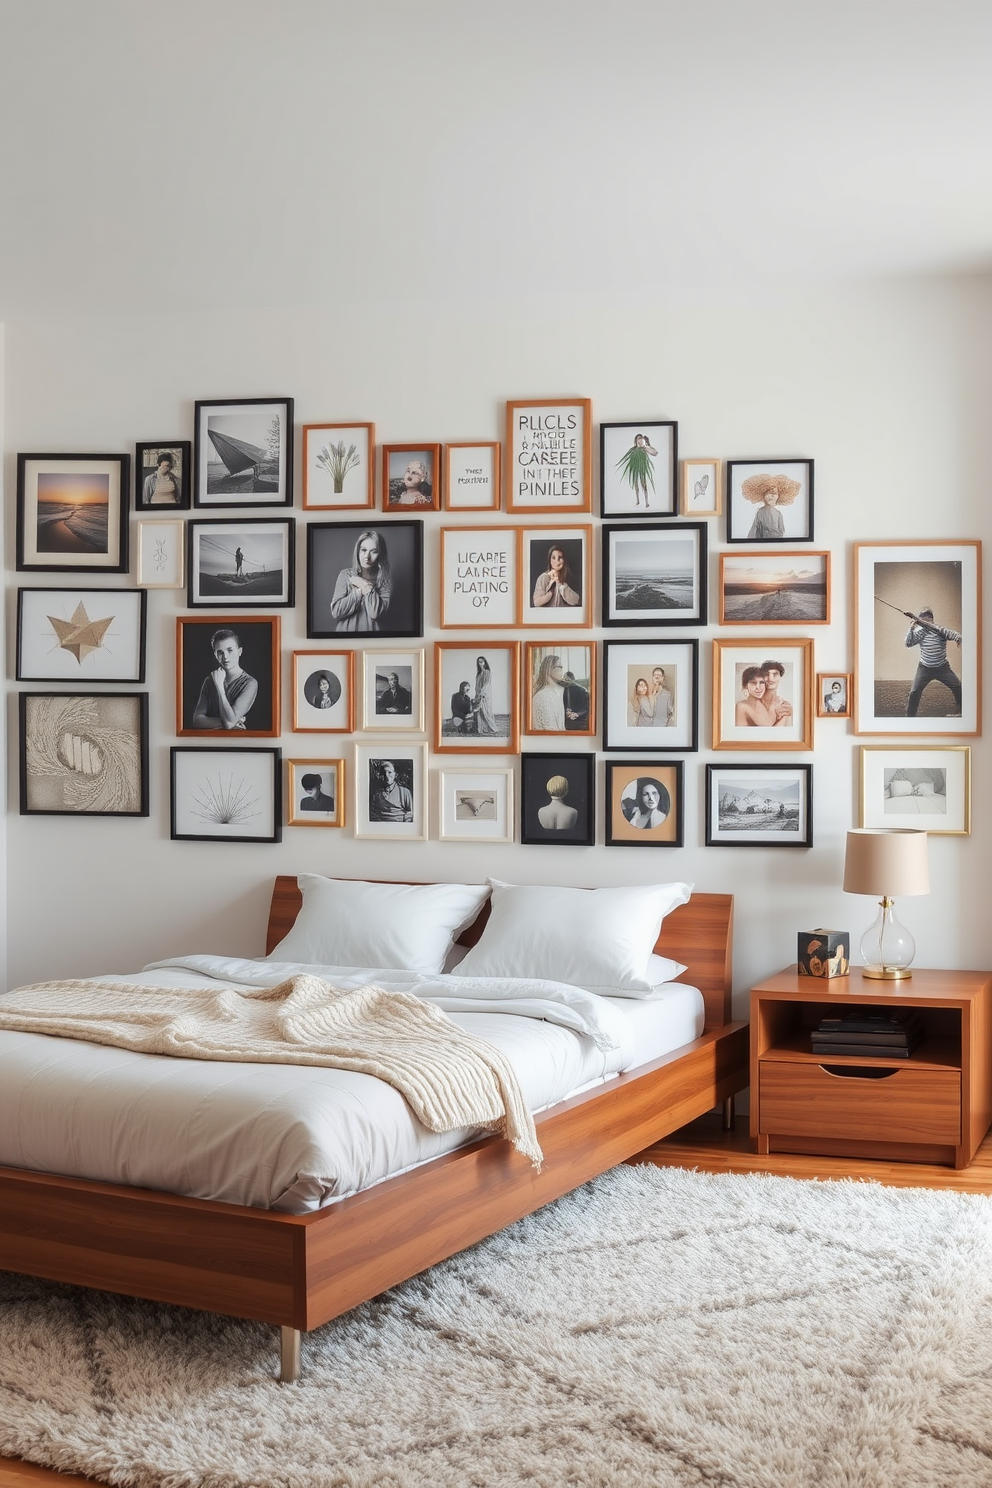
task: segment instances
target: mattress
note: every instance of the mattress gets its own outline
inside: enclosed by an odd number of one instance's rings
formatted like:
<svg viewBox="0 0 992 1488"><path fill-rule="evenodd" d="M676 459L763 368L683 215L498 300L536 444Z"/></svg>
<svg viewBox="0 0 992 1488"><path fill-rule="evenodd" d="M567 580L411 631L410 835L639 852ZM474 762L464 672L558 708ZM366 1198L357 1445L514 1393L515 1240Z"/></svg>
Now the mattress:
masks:
<svg viewBox="0 0 992 1488"><path fill-rule="evenodd" d="M471 1129L434 1134L422 1127L399 1092L373 1076L320 1067L177 1059L38 1034L0 1031L0 1165L146 1188L296 1214L309 1212L473 1140ZM507 999L503 1010L465 1010L462 978L444 977L445 1011L459 1026L498 1047L511 1062L531 1110L540 1111L595 1083L653 1060L694 1040L703 1030L703 1000L697 989L672 982L643 1000L593 998L609 1037L593 1037L553 1020L539 994L548 984L520 983L519 999ZM212 958L192 958L122 979L154 985L250 985L243 964L217 963L224 978L197 970ZM328 979L345 980L344 969L321 968Z"/></svg>

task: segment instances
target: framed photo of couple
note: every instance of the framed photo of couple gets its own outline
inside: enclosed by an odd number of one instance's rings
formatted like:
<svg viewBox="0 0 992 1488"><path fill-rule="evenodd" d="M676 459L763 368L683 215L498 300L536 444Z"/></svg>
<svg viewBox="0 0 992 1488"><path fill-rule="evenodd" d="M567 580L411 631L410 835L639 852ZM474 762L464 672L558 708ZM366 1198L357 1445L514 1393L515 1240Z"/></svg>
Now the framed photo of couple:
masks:
<svg viewBox="0 0 992 1488"><path fill-rule="evenodd" d="M695 752L698 748L698 640L660 640L604 643L604 750L667 752Z"/></svg>
<svg viewBox="0 0 992 1488"><path fill-rule="evenodd" d="M516 753L519 748L519 672L520 642L487 640L481 646L476 641L435 643L435 753Z"/></svg>
<svg viewBox="0 0 992 1488"><path fill-rule="evenodd" d="M594 642L566 643L557 645L528 641L525 646L525 679L526 697L524 731L528 734L596 735L596 648Z"/></svg>
<svg viewBox="0 0 992 1488"><path fill-rule="evenodd" d="M713 730L712 747L716 750L811 750L813 741L814 695L813 642L807 638L718 639L713 641Z"/></svg>

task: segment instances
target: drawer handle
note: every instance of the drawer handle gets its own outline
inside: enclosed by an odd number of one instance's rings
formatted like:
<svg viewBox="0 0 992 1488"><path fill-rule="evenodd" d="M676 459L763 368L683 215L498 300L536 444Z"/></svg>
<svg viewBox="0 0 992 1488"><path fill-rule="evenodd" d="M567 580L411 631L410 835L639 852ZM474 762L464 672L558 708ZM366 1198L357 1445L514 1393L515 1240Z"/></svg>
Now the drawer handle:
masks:
<svg viewBox="0 0 992 1488"><path fill-rule="evenodd" d="M894 1069L879 1067L859 1067L830 1065L820 1064L821 1070L830 1075L843 1078L864 1079L886 1079L899 1073L899 1069Z"/></svg>

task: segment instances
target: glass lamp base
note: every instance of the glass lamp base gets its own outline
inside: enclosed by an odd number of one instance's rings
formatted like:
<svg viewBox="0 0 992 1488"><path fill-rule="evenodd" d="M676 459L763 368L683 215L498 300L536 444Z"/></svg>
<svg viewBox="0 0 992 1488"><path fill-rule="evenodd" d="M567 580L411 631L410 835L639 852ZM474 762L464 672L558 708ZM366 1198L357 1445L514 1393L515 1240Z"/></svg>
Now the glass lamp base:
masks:
<svg viewBox="0 0 992 1488"><path fill-rule="evenodd" d="M910 979L912 975L911 969L907 967L883 966L879 965L874 966L864 965L862 969L862 976L869 979L892 980Z"/></svg>
<svg viewBox="0 0 992 1488"><path fill-rule="evenodd" d="M909 931L895 919L892 898L884 897L879 906L879 913L874 924L866 931L861 940L860 949L863 963L862 974L866 978L884 980L900 980L911 978L910 965L915 955L915 942Z"/></svg>

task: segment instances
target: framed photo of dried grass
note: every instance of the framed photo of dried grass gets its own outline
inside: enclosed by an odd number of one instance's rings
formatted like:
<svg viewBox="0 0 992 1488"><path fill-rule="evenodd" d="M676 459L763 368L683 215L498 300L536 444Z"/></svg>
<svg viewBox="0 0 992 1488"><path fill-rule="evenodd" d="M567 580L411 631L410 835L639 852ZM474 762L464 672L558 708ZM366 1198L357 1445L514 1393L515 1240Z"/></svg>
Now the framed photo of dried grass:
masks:
<svg viewBox="0 0 992 1488"><path fill-rule="evenodd" d="M447 510L497 510L500 505L501 459L501 444L497 441L482 442L457 442L444 444L443 506Z"/></svg>
<svg viewBox="0 0 992 1488"><path fill-rule="evenodd" d="M811 750L813 741L814 696L813 645L812 639L768 637L749 639L718 639L713 641L713 750Z"/></svg>
<svg viewBox="0 0 992 1488"><path fill-rule="evenodd" d="M968 746L862 746L860 752L860 827L882 830L920 830L937 835L969 835L971 830L970 784L971 752Z"/></svg>
<svg viewBox="0 0 992 1488"><path fill-rule="evenodd" d="M325 423L304 425L302 431L303 489L302 505L304 509L319 510L373 508L374 503L375 424L370 422L357 423Z"/></svg>
<svg viewBox="0 0 992 1488"><path fill-rule="evenodd" d="M828 624L830 619L830 588L831 556L828 551L795 550L770 553L721 553L719 573L719 623L725 625Z"/></svg>
<svg viewBox="0 0 992 1488"><path fill-rule="evenodd" d="M682 460L679 511L683 517L720 516L722 509L723 462L721 459L700 457Z"/></svg>
<svg viewBox="0 0 992 1488"><path fill-rule="evenodd" d="M544 513L591 512L591 442L592 410L589 398L533 399L507 401L506 408L505 507L510 512Z"/></svg>
<svg viewBox="0 0 992 1488"><path fill-rule="evenodd" d="M148 693L19 693L20 813L113 816L148 816Z"/></svg>
<svg viewBox="0 0 992 1488"><path fill-rule="evenodd" d="M547 734L596 735L596 647L594 641L575 643L570 637L559 643L525 642L524 682L525 690L524 732L528 734Z"/></svg>
<svg viewBox="0 0 992 1488"><path fill-rule="evenodd" d="M677 847L683 846L683 761L664 763L654 760L608 762L606 766L606 846Z"/></svg>
<svg viewBox="0 0 992 1488"><path fill-rule="evenodd" d="M343 759L321 760L287 760L287 824L301 826L343 827L345 823L345 768Z"/></svg>

